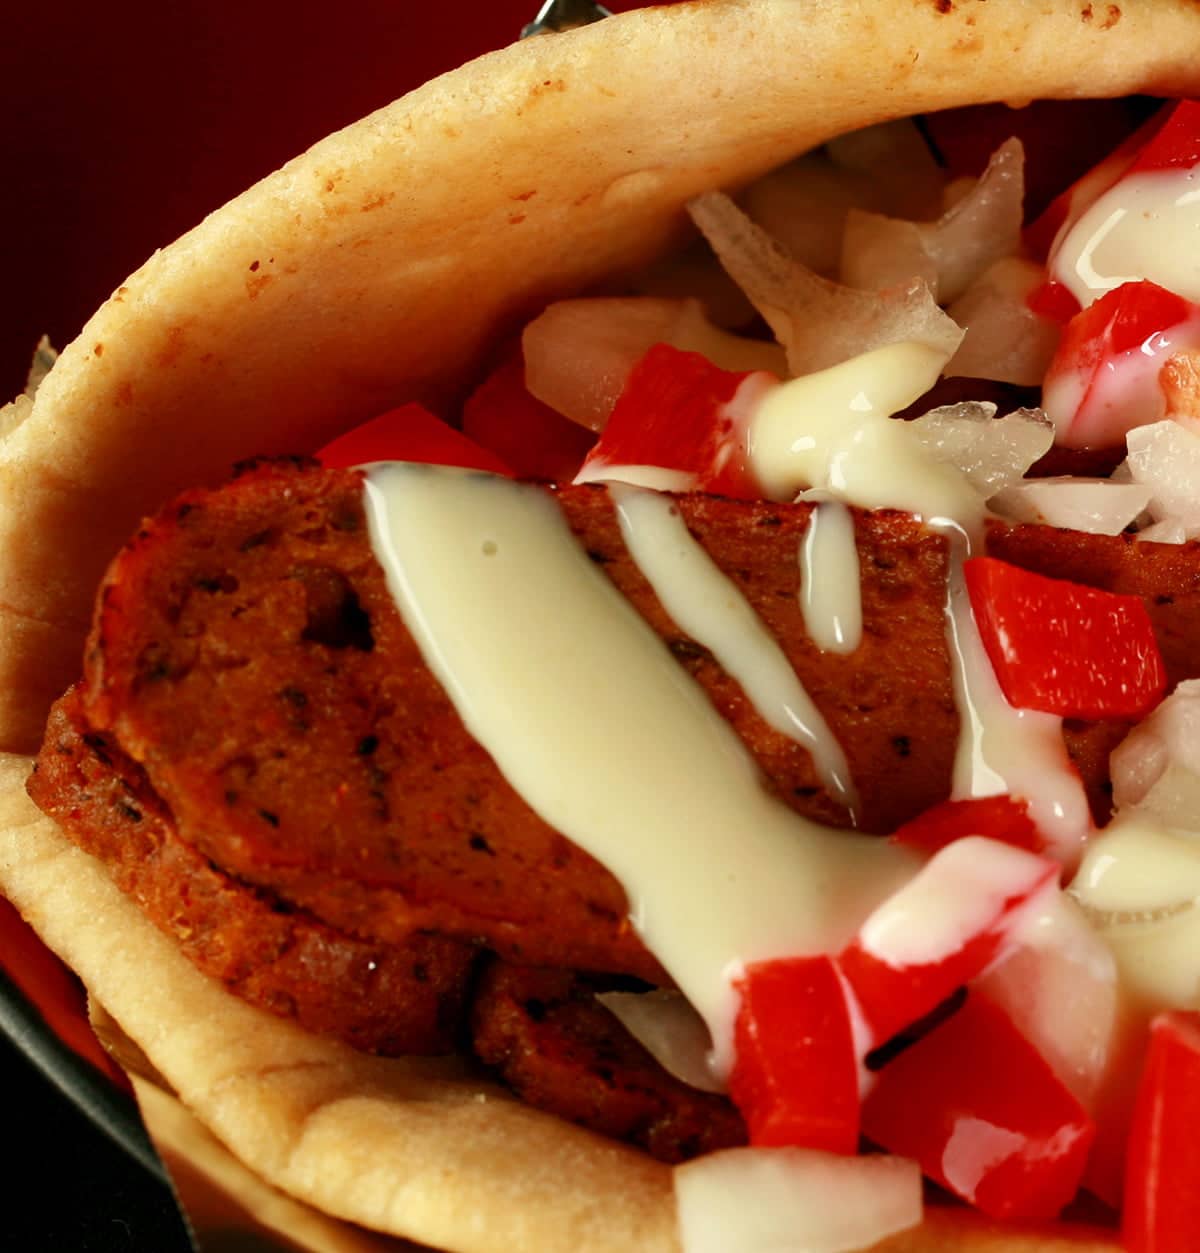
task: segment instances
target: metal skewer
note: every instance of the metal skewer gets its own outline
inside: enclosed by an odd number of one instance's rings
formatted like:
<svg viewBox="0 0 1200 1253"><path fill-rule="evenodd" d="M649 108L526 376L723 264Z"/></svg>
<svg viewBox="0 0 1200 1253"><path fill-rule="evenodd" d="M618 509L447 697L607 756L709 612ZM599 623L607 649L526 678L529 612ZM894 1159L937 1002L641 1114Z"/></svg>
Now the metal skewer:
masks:
<svg viewBox="0 0 1200 1253"><path fill-rule="evenodd" d="M534 20L523 28L520 38L558 32L589 24L611 15L609 11L593 0L546 0Z"/></svg>

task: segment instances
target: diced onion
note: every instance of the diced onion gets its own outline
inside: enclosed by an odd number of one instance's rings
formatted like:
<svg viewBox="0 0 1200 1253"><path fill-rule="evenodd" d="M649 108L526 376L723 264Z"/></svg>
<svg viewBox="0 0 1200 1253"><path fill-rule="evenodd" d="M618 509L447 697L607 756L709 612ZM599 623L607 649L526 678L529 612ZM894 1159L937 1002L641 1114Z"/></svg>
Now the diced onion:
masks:
<svg viewBox="0 0 1200 1253"><path fill-rule="evenodd" d="M747 214L782 245L799 262L822 274L833 275L837 270L842 248L842 235L849 209L878 204L869 178L862 174L837 168L824 153L811 153L773 171L745 188L737 199Z"/></svg>
<svg viewBox="0 0 1200 1253"><path fill-rule="evenodd" d="M1060 337L1059 324L1032 311L1027 300L1034 287L1043 280L1039 266L1020 258L1008 257L994 263L948 308L949 315L965 329L964 340L946 368L946 375L981 378L1023 386L1040 386Z"/></svg>
<svg viewBox="0 0 1200 1253"><path fill-rule="evenodd" d="M525 328L522 339L527 389L536 397L565 416L595 431L603 428L634 364L656 343L666 343L682 350L702 353L721 368L738 372L764 370L777 374L786 374L786 357L776 344L731 335L709 322L699 301L631 297L564 300L551 305Z"/></svg>
<svg viewBox="0 0 1200 1253"><path fill-rule="evenodd" d="M1059 891L1023 923L1011 952L976 981L975 986L1007 1012L1015 1024L1088 1111L1093 1111L1114 1043L1118 1006L1116 964L1110 949L1089 924L1079 906Z"/></svg>
<svg viewBox="0 0 1200 1253"><path fill-rule="evenodd" d="M989 501L989 507L994 513L1017 522L1033 523L1095 534L1114 535L1121 533L1145 510L1151 495L1150 488L1139 484L1115 482L1110 479L1075 477L1049 477L1024 480L1004 488Z"/></svg>
<svg viewBox="0 0 1200 1253"><path fill-rule="evenodd" d="M1110 756L1114 803L1120 812L1135 810L1155 816L1168 826L1200 830L1200 680L1186 680L1122 741Z"/></svg>
<svg viewBox="0 0 1200 1253"><path fill-rule="evenodd" d="M1053 429L1040 410L1020 409L999 418L994 417L996 406L989 402L963 402L933 409L909 423L926 449L940 460L956 466L983 497L988 498L1021 478L1032 464L1048 450L1053 440Z"/></svg>
<svg viewBox="0 0 1200 1253"><path fill-rule="evenodd" d="M913 277L926 280L938 301L946 305L960 297L977 278L995 262L1018 253L1023 212L1023 150L1019 140L1009 139L996 151L979 181L934 223L915 223L855 212L848 216L843 245L841 275L844 282L856 287L879 289Z"/></svg>
<svg viewBox="0 0 1200 1253"><path fill-rule="evenodd" d="M1127 433L1127 471L1132 481L1149 487L1153 493L1147 509L1152 522L1171 525L1141 532L1142 538L1166 542L1178 542L1200 535L1200 436L1177 421L1166 420L1134 428Z"/></svg>
<svg viewBox="0 0 1200 1253"><path fill-rule="evenodd" d="M938 308L924 283L916 282L883 292L859 291L831 282L798 263L774 240L722 193L706 193L689 203L689 211L732 277L738 282L786 350L790 372L796 376L817 372L886 345L908 341L922 343L951 355L962 339L961 329Z"/></svg>
<svg viewBox="0 0 1200 1253"><path fill-rule="evenodd" d="M841 1253L868 1248L889 1236L920 1224L923 1215L921 1174L915 1161L884 1155L849 1157L800 1148L736 1148L702 1156L675 1169L674 1180L682 1253Z"/></svg>
<svg viewBox="0 0 1200 1253"><path fill-rule="evenodd" d="M835 166L844 171L869 177L877 203L872 206L896 217L920 220L932 218L939 213L945 189L945 174L915 122L910 117L878 124L836 137L826 145L826 152Z"/></svg>
<svg viewBox="0 0 1200 1253"><path fill-rule="evenodd" d="M693 1087L709 1092L723 1092L726 1088L713 1074L708 1062L712 1045L710 1033L703 1019L682 994L668 990L655 990L643 993L612 992L599 994L596 999L617 1018L625 1028L672 1076Z"/></svg>

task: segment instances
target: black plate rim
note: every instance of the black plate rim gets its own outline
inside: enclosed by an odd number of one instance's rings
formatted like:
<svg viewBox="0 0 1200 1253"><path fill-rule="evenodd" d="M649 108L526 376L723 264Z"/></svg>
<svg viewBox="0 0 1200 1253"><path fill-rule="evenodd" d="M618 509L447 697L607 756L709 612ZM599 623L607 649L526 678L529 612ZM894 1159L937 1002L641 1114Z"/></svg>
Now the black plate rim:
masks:
<svg viewBox="0 0 1200 1253"><path fill-rule="evenodd" d="M164 1184L169 1183L168 1177L142 1123L136 1102L89 1062L77 1054L56 1035L36 1008L5 973L0 969L0 1030L38 1071L115 1143L148 1172Z"/></svg>

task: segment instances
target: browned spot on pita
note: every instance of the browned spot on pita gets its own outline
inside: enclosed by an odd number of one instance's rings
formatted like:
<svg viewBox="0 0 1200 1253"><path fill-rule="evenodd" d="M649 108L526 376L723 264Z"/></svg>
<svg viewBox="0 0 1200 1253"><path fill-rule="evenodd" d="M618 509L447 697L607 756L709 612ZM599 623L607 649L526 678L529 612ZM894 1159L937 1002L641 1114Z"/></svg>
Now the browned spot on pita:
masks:
<svg viewBox="0 0 1200 1253"><path fill-rule="evenodd" d="M565 92L567 88L565 80L561 78L547 79L535 84L530 88L528 96L531 101L535 100L544 95Z"/></svg>
<svg viewBox="0 0 1200 1253"><path fill-rule="evenodd" d="M949 14L954 12L954 4L953 0L934 0L934 7L939 14Z"/></svg>
<svg viewBox="0 0 1200 1253"><path fill-rule="evenodd" d="M177 324L167 328L166 342L157 355L157 363L163 366L168 366L178 360L185 348L186 333L183 325Z"/></svg>
<svg viewBox="0 0 1200 1253"><path fill-rule="evenodd" d="M273 280L274 276L269 273L255 273L247 277L245 284L247 295L250 299L255 299Z"/></svg>
<svg viewBox="0 0 1200 1253"><path fill-rule="evenodd" d="M509 217L508 221L509 225L518 225L522 223L526 220L526 215L522 213L517 213Z"/></svg>
<svg viewBox="0 0 1200 1253"><path fill-rule="evenodd" d="M125 407L132 404L134 397L134 389L132 383L128 380L124 380L119 384L115 397L115 401L118 406Z"/></svg>
<svg viewBox="0 0 1200 1253"><path fill-rule="evenodd" d="M94 345L93 352L94 356L99 357L103 355L104 345L101 341Z"/></svg>
<svg viewBox="0 0 1200 1253"><path fill-rule="evenodd" d="M1101 25L1101 30L1108 30L1115 26L1121 19L1123 15L1120 6L1112 3L1107 6L1107 14Z"/></svg>
<svg viewBox="0 0 1200 1253"><path fill-rule="evenodd" d="M512 195L510 198L514 200L524 202L529 200L537 194L537 189L532 189L522 193Z"/></svg>
<svg viewBox="0 0 1200 1253"><path fill-rule="evenodd" d="M368 197L361 205L361 211L365 213L377 209L384 207L394 198L395 192L377 192Z"/></svg>

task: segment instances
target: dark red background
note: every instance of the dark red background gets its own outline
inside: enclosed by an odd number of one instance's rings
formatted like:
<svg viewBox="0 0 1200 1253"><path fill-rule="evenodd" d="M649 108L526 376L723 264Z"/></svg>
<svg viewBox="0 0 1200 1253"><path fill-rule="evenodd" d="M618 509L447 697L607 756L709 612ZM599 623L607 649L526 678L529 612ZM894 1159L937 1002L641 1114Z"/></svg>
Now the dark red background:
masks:
<svg viewBox="0 0 1200 1253"><path fill-rule="evenodd" d="M0 211L0 396L19 391L34 344L44 330L59 347L74 337L89 314L154 248L168 243L209 211L322 136L476 54L511 42L537 11L540 0L334 0L263 0L243 5L197 0L123 0L122 4L6 5L0 49L0 150L4 180ZM613 11L637 7L631 0L609 0Z"/></svg>

